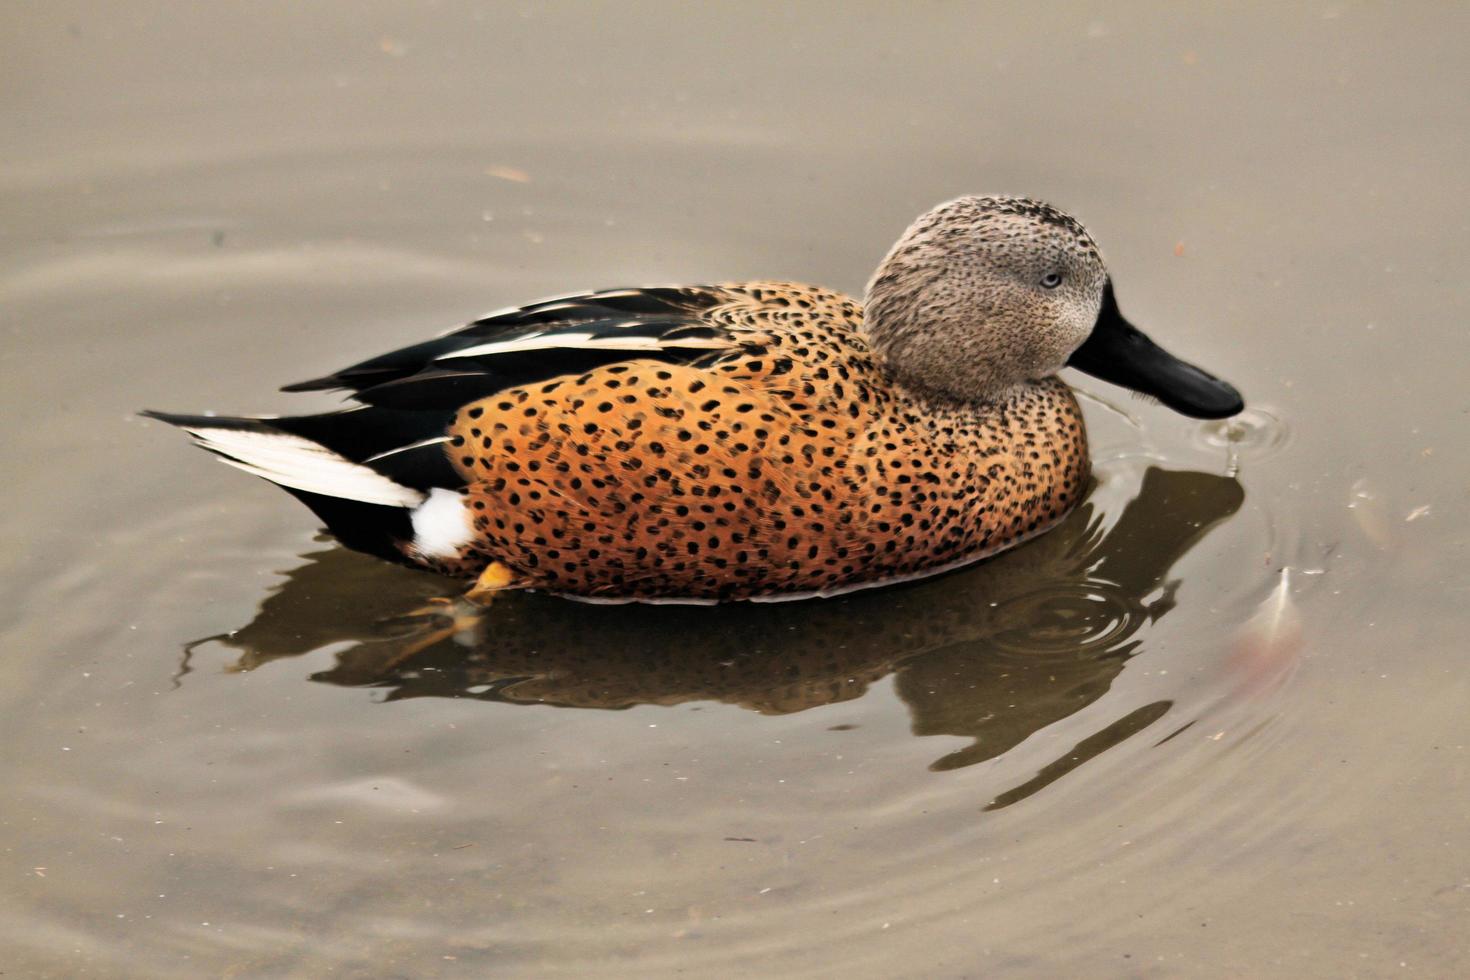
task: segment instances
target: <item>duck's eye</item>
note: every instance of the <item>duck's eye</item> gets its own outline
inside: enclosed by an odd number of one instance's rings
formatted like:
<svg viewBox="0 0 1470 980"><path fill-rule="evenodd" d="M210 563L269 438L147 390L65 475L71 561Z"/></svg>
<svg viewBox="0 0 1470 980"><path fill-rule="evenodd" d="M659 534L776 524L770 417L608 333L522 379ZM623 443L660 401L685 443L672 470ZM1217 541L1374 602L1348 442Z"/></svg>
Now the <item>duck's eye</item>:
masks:
<svg viewBox="0 0 1470 980"><path fill-rule="evenodd" d="M1046 289L1055 289L1062 283L1063 277L1060 272L1050 272L1043 276L1040 281L1040 285Z"/></svg>

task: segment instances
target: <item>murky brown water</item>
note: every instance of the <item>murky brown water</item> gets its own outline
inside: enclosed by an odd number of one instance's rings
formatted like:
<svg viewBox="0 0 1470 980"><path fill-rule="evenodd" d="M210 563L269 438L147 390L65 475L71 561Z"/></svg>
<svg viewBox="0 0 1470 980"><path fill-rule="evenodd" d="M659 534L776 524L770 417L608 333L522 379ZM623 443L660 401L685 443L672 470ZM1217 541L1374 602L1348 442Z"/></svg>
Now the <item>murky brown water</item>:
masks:
<svg viewBox="0 0 1470 980"><path fill-rule="evenodd" d="M1470 15L1435 5L1391 13L1338 4L1208 17L1112 5L983 14L952 5L727 10L446 4L423 5L16 5L0 10L0 303L4 468L0 690L6 801L0 811L0 969L8 976L958 975L1447 976L1470 970L1470 740L1467 314ZM704 609L586 607L529 595L498 603L480 623L418 614L444 583L335 549L287 496L214 463L135 409L299 410L324 404L273 390L507 303L582 287L781 275L857 290L899 229L925 206L964 191L1029 192L1078 212L1105 245L1126 311L1171 347L1241 385L1253 409L1232 427L1198 424L1094 385L1121 413L1089 401L1099 480L1089 503L1055 533L991 563L934 581L825 602Z"/></svg>

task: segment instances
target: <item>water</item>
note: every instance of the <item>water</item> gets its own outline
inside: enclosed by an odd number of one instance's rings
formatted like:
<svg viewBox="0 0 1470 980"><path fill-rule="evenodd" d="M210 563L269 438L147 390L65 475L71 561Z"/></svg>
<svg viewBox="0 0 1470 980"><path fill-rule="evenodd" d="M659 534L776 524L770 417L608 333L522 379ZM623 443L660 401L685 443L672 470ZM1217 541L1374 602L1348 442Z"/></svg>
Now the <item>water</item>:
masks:
<svg viewBox="0 0 1470 980"><path fill-rule="evenodd" d="M0 312L5 440L0 681L7 795L0 816L3 969L16 976L903 975L1448 975L1465 972L1467 743L1467 358L1466 13L1443 7L1383 12L1342 5L1199 16L1168 7L971 11L958 6L699 10L449 4L423 6L11 5L3 17ZM332 403L273 390L506 304L575 288L780 275L856 291L897 232L928 204L967 191L1029 192L1079 213L1105 247L1125 312L1173 349L1240 385L1252 407L1240 420L1202 425L1084 380L1098 479L1088 504L1056 531L994 562L928 582L824 602L711 609L601 608L515 595L478 618L438 603L444 582L337 550L288 497L212 462L135 409L308 410Z"/></svg>

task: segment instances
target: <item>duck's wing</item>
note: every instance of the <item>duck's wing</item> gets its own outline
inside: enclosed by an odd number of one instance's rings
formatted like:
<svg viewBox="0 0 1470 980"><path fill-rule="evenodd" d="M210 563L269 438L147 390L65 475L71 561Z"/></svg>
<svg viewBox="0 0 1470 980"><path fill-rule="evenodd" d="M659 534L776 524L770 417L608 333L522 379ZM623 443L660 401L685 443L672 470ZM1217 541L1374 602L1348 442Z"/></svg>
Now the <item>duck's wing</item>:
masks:
<svg viewBox="0 0 1470 980"><path fill-rule="evenodd" d="M413 520L437 489L456 491L467 485L444 451L448 428L459 406L504 390L629 360L655 360L676 364L696 364L719 359L751 342L716 314L733 296L719 286L626 288L562 297L487 315L445 335L355 364L330 375L285 387L286 391L346 389L359 405L323 414L282 417L234 417L143 413L186 429L199 445L235 466L279 485L307 503L346 545L403 561L403 544L415 538Z"/></svg>
<svg viewBox="0 0 1470 980"><path fill-rule="evenodd" d="M285 386L283 392L347 389L351 398L364 404L404 410L450 409L504 389L586 371L628 359L649 359L686 364L739 346L734 335L708 315L731 299L727 291L715 286L623 288L561 297L491 313L449 333L363 361L326 376Z"/></svg>

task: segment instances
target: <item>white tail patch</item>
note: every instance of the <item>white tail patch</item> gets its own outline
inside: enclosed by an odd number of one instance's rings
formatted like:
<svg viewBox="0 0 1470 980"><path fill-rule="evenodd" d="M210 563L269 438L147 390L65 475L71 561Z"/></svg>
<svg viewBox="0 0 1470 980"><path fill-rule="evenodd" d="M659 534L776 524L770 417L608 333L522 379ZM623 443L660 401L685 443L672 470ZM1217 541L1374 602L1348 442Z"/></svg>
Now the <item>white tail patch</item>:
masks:
<svg viewBox="0 0 1470 980"><path fill-rule="evenodd" d="M473 539L474 531L464 496L457 492L441 488L430 489L427 498L411 512L411 521L414 533L413 546L419 553L435 558L452 559L460 557L461 549Z"/></svg>
<svg viewBox="0 0 1470 980"><path fill-rule="evenodd" d="M287 433L222 427L184 426L200 446L221 455L224 462L282 486L333 497L381 505L415 507L425 500L422 491L400 485L366 466L354 463L321 445Z"/></svg>
<svg viewBox="0 0 1470 980"><path fill-rule="evenodd" d="M439 355L438 361L526 351L573 348L639 351L655 351L669 349L730 349L736 345L724 339L694 337L666 339L654 336L638 335L621 336L595 335L586 332L566 333L552 331L529 335L514 340L491 342Z"/></svg>

